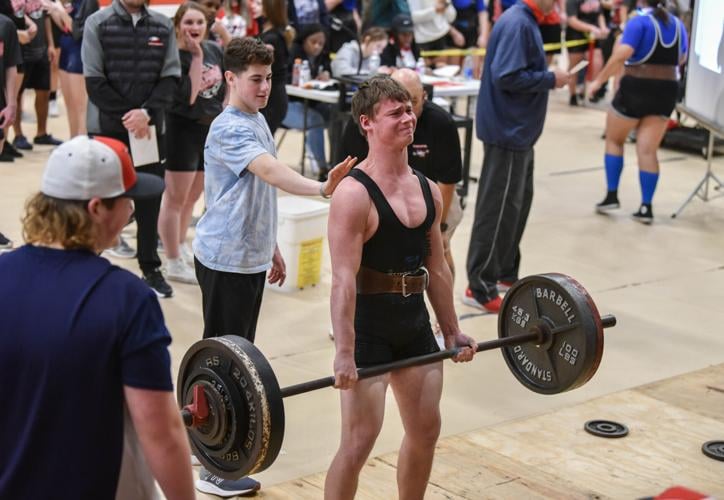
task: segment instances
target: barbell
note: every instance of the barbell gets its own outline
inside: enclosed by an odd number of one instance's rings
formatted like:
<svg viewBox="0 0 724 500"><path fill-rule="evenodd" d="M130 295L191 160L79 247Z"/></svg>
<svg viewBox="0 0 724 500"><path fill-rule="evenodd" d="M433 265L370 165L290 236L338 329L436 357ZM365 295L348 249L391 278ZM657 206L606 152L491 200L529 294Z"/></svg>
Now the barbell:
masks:
<svg viewBox="0 0 724 500"><path fill-rule="evenodd" d="M222 478L237 479L269 468L279 454L283 440L285 419L283 399L334 385L334 377L330 376L281 388L268 361L257 347L239 336L227 335L203 340L193 344L182 360L177 381L177 398L195 455L208 470ZM508 367L521 384L532 391L543 394L561 393L585 384L596 372L603 354L603 329L617 324L614 315L601 317L591 297L577 281L563 274L551 273L526 277L515 283L505 295L498 318L498 339L477 343L478 352L501 348ZM459 351L455 348L358 370L359 379L369 378L402 368L427 364L454 357Z"/></svg>

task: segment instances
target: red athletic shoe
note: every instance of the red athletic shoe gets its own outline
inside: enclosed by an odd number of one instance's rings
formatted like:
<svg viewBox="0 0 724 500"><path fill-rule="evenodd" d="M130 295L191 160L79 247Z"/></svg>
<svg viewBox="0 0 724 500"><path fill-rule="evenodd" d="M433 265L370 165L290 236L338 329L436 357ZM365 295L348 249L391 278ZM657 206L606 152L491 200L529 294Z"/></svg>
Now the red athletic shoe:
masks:
<svg viewBox="0 0 724 500"><path fill-rule="evenodd" d="M484 312L491 314L497 314L500 310L502 300L499 296L483 304L478 301L473 295L470 289L467 288L463 297L462 302L466 305L476 308Z"/></svg>

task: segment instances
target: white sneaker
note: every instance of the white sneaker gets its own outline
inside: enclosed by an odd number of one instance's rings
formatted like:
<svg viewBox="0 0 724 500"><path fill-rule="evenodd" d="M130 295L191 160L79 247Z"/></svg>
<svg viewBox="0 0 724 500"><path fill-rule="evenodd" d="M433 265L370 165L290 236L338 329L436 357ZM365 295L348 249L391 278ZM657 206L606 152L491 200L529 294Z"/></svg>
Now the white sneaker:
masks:
<svg viewBox="0 0 724 500"><path fill-rule="evenodd" d="M180 256L187 265L194 267L194 255L192 249L188 243L182 243L179 247L179 252Z"/></svg>
<svg viewBox="0 0 724 500"><path fill-rule="evenodd" d="M54 99L49 101L48 113L50 117L59 117L60 113L58 104L57 99Z"/></svg>
<svg viewBox="0 0 724 500"><path fill-rule="evenodd" d="M103 252L112 257L120 259L132 259L136 257L136 252L127 242L123 237L119 236L118 244L115 246L107 249Z"/></svg>
<svg viewBox="0 0 724 500"><path fill-rule="evenodd" d="M190 284L198 284L194 270L180 258L174 259L168 259L166 263L165 274L167 279L173 281Z"/></svg>

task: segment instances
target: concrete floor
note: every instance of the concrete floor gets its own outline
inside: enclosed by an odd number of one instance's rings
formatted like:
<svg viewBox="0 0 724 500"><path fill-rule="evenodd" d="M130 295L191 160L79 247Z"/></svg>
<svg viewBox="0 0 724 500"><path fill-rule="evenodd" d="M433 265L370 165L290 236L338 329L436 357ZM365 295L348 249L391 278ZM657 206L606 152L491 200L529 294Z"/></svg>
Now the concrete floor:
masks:
<svg viewBox="0 0 724 500"><path fill-rule="evenodd" d="M556 271L573 276L587 288L601 312L616 314L619 326L606 332L606 351L597 375L587 385L572 392L551 397L531 393L518 384L497 352L482 353L472 364L447 366L442 406L443 435L452 435L550 411L618 391L724 362L724 200L694 200L676 220L670 217L703 176L707 165L701 156L662 149L662 175L654 202L655 223L648 228L628 219L640 202L634 145L626 146L626 164L620 190L623 209L607 217L594 214L593 206L605 193L602 130L604 119L603 108L569 108L565 90L552 93L545 129L536 149L536 192L522 247L522 275ZM265 295L256 343L269 359L282 386L331 374L334 346L328 337L330 273L328 259L325 253L320 285L294 293L269 292ZM266 486L326 469L336 448L339 431L339 400L335 390L326 389L285 400L287 426L283 449L274 466L256 477ZM0 164L0 230L18 243L21 239L20 217L24 200L37 189L49 147L37 147L21 161ZM188 347L201 337L200 293L197 286L174 284L175 297L161 302L174 340L171 349L175 370ZM469 207L452 244L459 271L455 286L456 302L464 330L480 341L496 337L497 317L476 315L458 300L466 287L464 265L473 213ZM372 455L387 453L398 448L402 432L394 401L390 396L385 425ZM290 132L280 152L280 158L292 164L299 159L300 134ZM67 137L66 119L51 118L48 129L59 138ZM481 166L482 146L475 139L471 174L477 176ZM724 176L724 158L715 158L713 170ZM137 272L135 261L116 261L120 265ZM474 206L476 184L472 184L468 207ZM34 124L25 124L27 136L34 136Z"/></svg>

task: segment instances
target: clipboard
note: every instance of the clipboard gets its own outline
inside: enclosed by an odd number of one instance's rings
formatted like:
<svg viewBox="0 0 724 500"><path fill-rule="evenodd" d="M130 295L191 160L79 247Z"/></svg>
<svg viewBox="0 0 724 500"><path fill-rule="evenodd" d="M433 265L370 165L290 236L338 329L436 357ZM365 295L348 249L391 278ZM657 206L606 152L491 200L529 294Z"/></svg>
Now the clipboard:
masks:
<svg viewBox="0 0 724 500"><path fill-rule="evenodd" d="M138 167L159 162L160 158L158 147L156 129L156 125L150 125L149 128L150 138L137 138L133 133L129 132L129 145L134 167Z"/></svg>

